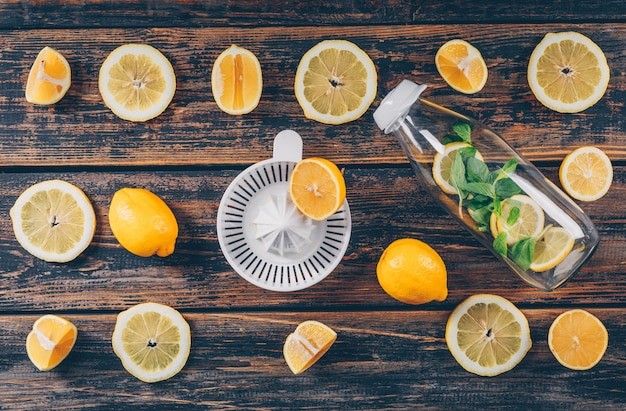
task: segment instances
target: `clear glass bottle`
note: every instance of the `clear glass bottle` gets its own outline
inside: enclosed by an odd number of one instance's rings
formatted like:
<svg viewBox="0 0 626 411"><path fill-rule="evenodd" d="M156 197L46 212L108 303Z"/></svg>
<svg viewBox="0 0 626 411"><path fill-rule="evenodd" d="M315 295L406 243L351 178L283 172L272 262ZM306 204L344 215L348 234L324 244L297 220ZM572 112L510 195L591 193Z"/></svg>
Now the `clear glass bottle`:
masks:
<svg viewBox="0 0 626 411"><path fill-rule="evenodd" d="M551 291L564 284L592 255L599 241L599 234L587 215L565 194L493 131L476 121L460 114L420 98L425 86L404 80L386 96L374 114L375 121L384 133L393 133L399 140L417 176L437 201L454 216L485 246L506 263L526 282L542 290Z"/></svg>

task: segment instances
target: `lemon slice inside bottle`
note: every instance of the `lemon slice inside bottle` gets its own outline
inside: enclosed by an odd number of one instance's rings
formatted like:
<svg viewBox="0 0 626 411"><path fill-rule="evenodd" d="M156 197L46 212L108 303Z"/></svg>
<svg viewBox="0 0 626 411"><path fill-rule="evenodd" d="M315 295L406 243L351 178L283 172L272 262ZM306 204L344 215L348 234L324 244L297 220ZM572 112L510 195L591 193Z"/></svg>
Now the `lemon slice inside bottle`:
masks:
<svg viewBox="0 0 626 411"><path fill-rule="evenodd" d="M506 240L507 244L511 245L525 238L538 236L544 228L545 220L545 216L543 210L536 201L527 195L519 194L502 201L502 214L496 220L496 233L506 232L507 236ZM519 214L517 218L512 218L510 214L514 213L514 209L518 210Z"/></svg>
<svg viewBox="0 0 626 411"><path fill-rule="evenodd" d="M575 241L572 235L564 227L549 227L540 240L538 240L535 246L534 257L530 269L536 272L541 272L549 270L555 267L565 259L572 249Z"/></svg>
<svg viewBox="0 0 626 411"><path fill-rule="evenodd" d="M471 147L471 145L464 142L452 142L444 146L444 151L436 154L433 161L433 165L432 169L433 177L437 185L445 192L449 194L457 194L457 190L450 181L452 165L456 157L461 149ZM477 149L474 157L482 161L483 157Z"/></svg>

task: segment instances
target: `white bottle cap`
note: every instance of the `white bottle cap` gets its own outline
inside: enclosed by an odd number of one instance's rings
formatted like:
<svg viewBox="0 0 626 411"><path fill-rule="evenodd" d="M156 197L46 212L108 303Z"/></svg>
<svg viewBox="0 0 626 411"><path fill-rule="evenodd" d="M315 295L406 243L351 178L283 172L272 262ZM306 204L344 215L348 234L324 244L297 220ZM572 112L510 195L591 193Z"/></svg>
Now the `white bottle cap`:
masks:
<svg viewBox="0 0 626 411"><path fill-rule="evenodd" d="M374 119L378 127L386 134L395 130L399 125L398 120L402 118L406 115L413 104L427 87L426 85L419 85L409 80L404 80L390 91L373 114Z"/></svg>

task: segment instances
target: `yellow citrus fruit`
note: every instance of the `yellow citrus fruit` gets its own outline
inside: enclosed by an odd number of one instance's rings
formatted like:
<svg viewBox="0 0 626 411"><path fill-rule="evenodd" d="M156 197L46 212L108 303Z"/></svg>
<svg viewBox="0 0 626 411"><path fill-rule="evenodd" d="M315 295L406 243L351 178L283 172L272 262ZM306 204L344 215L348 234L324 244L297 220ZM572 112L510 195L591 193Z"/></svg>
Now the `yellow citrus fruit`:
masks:
<svg viewBox="0 0 626 411"><path fill-rule="evenodd" d="M345 181L340 169L332 161L317 157L314 157L298 161L289 179L289 193L292 201L298 210L306 216L314 220L324 220L330 217L343 205L346 195L346 188Z"/></svg>
<svg viewBox="0 0 626 411"><path fill-rule="evenodd" d="M28 102L41 105L49 105L58 102L67 92L71 84L71 70L69 64L63 55L54 49L46 46L39 53L31 67L27 81L25 95Z"/></svg>
<svg viewBox="0 0 626 411"><path fill-rule="evenodd" d="M447 283L447 272L445 264L439 254L427 244L419 240L410 238L404 238L393 241L384 251L378 262L376 270L379 283L385 292L395 299L408 304L424 304L434 300L439 301L445 300L448 294Z"/></svg>
<svg viewBox="0 0 626 411"><path fill-rule="evenodd" d="M515 305L503 297L487 294L479 294L469 297L457 306L448 319L445 336L448 347L452 355L463 368L472 373L483 376L494 376L510 370L522 361L532 345L530 330L526 317Z"/></svg>
<svg viewBox="0 0 626 411"><path fill-rule="evenodd" d="M73 260L85 250L92 241L96 226L96 217L90 201L81 189L67 182L60 180L48 180L36 184L30 187L21 194L10 211L15 236L21 246L33 255L43 260L51 262L67 262Z"/></svg>
<svg viewBox="0 0 626 411"><path fill-rule="evenodd" d="M145 44L126 44L117 48L110 53L100 68L98 84L101 95L106 106L110 108L116 115L123 119L136 122L141 122L149 120L161 114L171 102L176 90L176 78L172 66L166 57L159 51L153 47Z"/></svg>
<svg viewBox="0 0 626 411"><path fill-rule="evenodd" d="M355 120L361 117L367 110L376 96L377 88L377 72L373 62L366 52L353 43L343 40L327 40L319 43L306 52L299 63L296 74L294 88L296 97L307 118L328 124L340 124Z"/></svg>
<svg viewBox="0 0 626 411"><path fill-rule="evenodd" d="M536 242L533 260L529 268L535 272L541 272L549 270L555 267L564 260L573 248L575 240L568 230L562 227L549 227L540 239Z"/></svg>
<svg viewBox="0 0 626 411"><path fill-rule="evenodd" d="M549 348L557 360L565 367L576 370L586 370L592 368L601 360L608 346L608 333L602 322L589 312L579 309L574 309L563 313L554 320L549 330L548 337Z"/></svg>
<svg viewBox="0 0 626 411"><path fill-rule="evenodd" d="M574 198L583 201L593 201L599 199L607 193L612 183L613 175L613 168L610 160L606 154L601 150L595 147L580 147L567 155L560 166L559 175L560 180L563 187L568 194Z"/></svg>
<svg viewBox="0 0 626 411"><path fill-rule="evenodd" d="M545 220L545 216L543 210L536 201L527 195L519 194L508 198L502 202L502 212L500 216L496 218L497 233L506 232L507 236L506 240L507 244L511 245L525 238L538 236L544 228ZM516 219L510 216L515 208L519 211L519 215Z"/></svg>
<svg viewBox="0 0 626 411"><path fill-rule="evenodd" d="M435 182L443 191L449 194L457 194L456 188L451 184L450 180L452 164L460 149L470 147L470 145L464 142L454 142L444 145L444 152L438 152L434 158L432 171ZM480 160L484 159L477 149L474 157Z"/></svg>
<svg viewBox="0 0 626 411"><path fill-rule="evenodd" d="M326 325L317 321L309 320L299 324L294 332L287 336L283 349L283 353L286 363L294 374L300 374L310 367L315 363L325 354L335 341L337 336L336 332Z"/></svg>
<svg viewBox="0 0 626 411"><path fill-rule="evenodd" d="M229 114L238 115L249 113L257 107L261 97L263 84L261 66L256 56L250 50L233 45L221 53L216 60L213 67L211 79L213 95L220 109Z"/></svg>
<svg viewBox="0 0 626 411"><path fill-rule="evenodd" d="M115 353L120 359L124 368L132 375L144 382L155 382L169 379L178 373L185 365L190 352L191 342L191 333L189 325L179 312L168 306L155 303L142 303L134 306L118 314L117 320L112 337L112 346Z"/></svg>
<svg viewBox="0 0 626 411"><path fill-rule="evenodd" d="M156 254L161 257L170 256L174 251L175 245L178 234L178 224L172 211L162 199L148 190L140 188L122 188L115 193L109 206L109 221L112 232L120 244L131 253L144 257L148 257Z"/></svg>
<svg viewBox="0 0 626 411"><path fill-rule="evenodd" d="M607 88L610 76L610 70L605 56L601 49L589 38L577 32L561 32L557 33L548 33L536 47L530 57L528 68L528 80L530 88L538 100L547 107L558 112L567 113L574 113L582 111L594 105L604 94Z"/></svg>
<svg viewBox="0 0 626 411"><path fill-rule="evenodd" d="M75 325L69 321L61 317L54 315L44 315L37 320L33 325L32 331L28 335L26 341L26 350L29 358L34 365L41 371L47 371L53 369L65 359L72 349L77 339L77 329Z"/></svg>
<svg viewBox="0 0 626 411"><path fill-rule="evenodd" d="M463 93L468 94L476 93L483 89L488 77L488 69L479 50L465 40L454 39L447 42L440 47L435 57L435 61L437 69L444 80L454 89Z"/></svg>

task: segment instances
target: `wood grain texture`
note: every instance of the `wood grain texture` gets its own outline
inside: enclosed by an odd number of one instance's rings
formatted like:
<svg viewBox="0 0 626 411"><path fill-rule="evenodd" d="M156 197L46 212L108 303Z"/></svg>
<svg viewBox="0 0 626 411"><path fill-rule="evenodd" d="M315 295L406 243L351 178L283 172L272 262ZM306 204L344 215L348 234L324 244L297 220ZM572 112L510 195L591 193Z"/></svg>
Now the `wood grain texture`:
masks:
<svg viewBox="0 0 626 411"><path fill-rule="evenodd" d="M501 134L532 161L561 161L573 146L598 145L617 162L626 159L623 104L626 87L620 74L626 67L621 41L626 35L626 25L578 25L576 29L592 37L606 52L613 76L605 96L594 106L580 114L559 114L544 107L532 95L526 80L527 61L534 47L548 31L570 30L570 25L452 25L382 26L373 31L367 26L337 27L303 26L294 31L277 28L159 28L149 29L33 30L0 32L0 40L4 46L0 54L0 69L6 76L0 87L0 120L5 126L0 129L0 154L3 167L77 166L108 167L157 165L168 166L247 165L268 157L274 135L286 128L298 130L305 142L305 153L328 157L336 162L350 164L407 163L394 137L383 135L374 124L372 113L386 93L405 77L429 85L425 98L479 120ZM328 38L348 39L359 45L371 56L378 69L379 96L361 119L339 126L328 126L305 118L293 92L293 81L300 57L317 42ZM177 92L168 109L156 119L143 123L133 123L117 118L103 103L98 90L97 81L100 66L108 54L119 45L132 42L145 42L157 47L170 59L177 75ZM247 116L232 116L220 111L211 94L210 74L214 60L231 42L247 47L257 55L263 67L264 87L260 105ZM484 90L475 95L461 95L448 87L438 74L434 64L434 55L441 44L457 36L469 40L481 50L489 68L489 79ZM24 87L29 69L39 50L48 44L67 56L73 72L73 83L67 95L55 106L43 107L27 103L24 98Z"/></svg>
<svg viewBox="0 0 626 411"><path fill-rule="evenodd" d="M40 1L8 0L0 4L0 325L0 410L175 410L238 409L271 410L398 409L453 410L626 410L624 362L626 355L626 221L624 217L626 190L625 108L626 92L626 11L622 1L414 1L219 1L205 0ZM416 178L395 138L378 131L371 115L387 92L405 77L429 85L423 97L488 124L557 184L560 161L575 147L594 144L608 153L616 169L613 184L606 197L591 203L578 203L596 225L602 237L598 251L574 278L555 292L544 293L524 283L437 205ZM216 212L226 187L247 166L270 157L274 136L283 129L295 129L304 139L304 156L323 156L343 167L352 219L351 241L339 266L321 283L296 293L267 292L240 278L224 259L216 233ZM305 119L293 93L293 81L300 57L321 39L351 39L368 53L378 69L378 96L362 119L339 126L328 126ZM83 189L93 204L98 219L94 241L80 257L67 264L50 264L34 258L17 244L8 212L19 195L33 183L54 178L68 180ZM534 346L518 367L495 378L478 377L463 370L450 355L445 342L445 323L454 306L477 292L498 294L514 302L529 319ZM525 76L531 51L547 32L571 30L586 34L605 51L612 73L607 93L597 104L580 114L558 114L542 106L532 95ZM170 305L181 311L192 327L192 352L186 367L175 378L156 384L141 383L125 371L110 345L117 312L147 300ZM137 124L118 119L102 102L97 85L99 67L114 47L131 42L150 43L170 58L177 76L177 92L169 108L155 120ZM175 213L181 230L174 254L166 258L134 256L119 246L108 225L108 206L114 192L123 187L145 187L163 198ZM423 239L440 253L447 266L449 295L445 301L416 306L402 304L385 294L376 279L376 264L386 245L403 236ZM254 51L263 66L264 91L258 108L246 116L231 116L219 111L211 93L210 71L218 54L233 43ZM548 328L555 317L571 308L584 308L601 318L609 332L609 347L603 360L590 371L570 371L556 362L546 343ZM25 339L35 319L47 312L65 316L79 326L78 342L69 357L52 372L38 372L25 354ZM467 39L481 51L490 71L486 87L476 95L462 95L448 87L438 74L433 59L440 45L453 38ZM32 106L24 100L25 79L38 51L48 44L64 54L72 67L73 85L63 100L51 107ZM338 331L338 341L316 365L300 376L293 376L282 358L282 342L300 321L321 320Z"/></svg>
<svg viewBox="0 0 626 411"><path fill-rule="evenodd" d="M196 410L203 409L459 409L526 409L611 410L623 408L626 404L621 359L625 356L626 323L621 309L596 309L590 311L608 325L609 345L603 361L590 371L571 371L559 365L547 346L547 330L562 309L524 310L531 328L532 349L516 368L498 377L479 377L462 369L449 353L445 341L445 324L450 311L419 309L411 311L355 312L256 313L241 311L222 313L183 313L192 330L192 348L186 367L170 380L153 384L142 383L126 372L112 350L109 340L116 322L113 314L82 315L72 314L65 316L77 325L79 332L75 348L62 364L48 373L38 372L24 353L23 342L37 316L0 316L0 345L4 347L4 355L0 357L0 388L3 398L3 409L140 409ZM312 368L295 377L283 361L282 348L286 336L293 331L298 323L308 319L316 319L332 327L338 333L337 342ZM46 391L37 396L29 394L43 387Z"/></svg>
<svg viewBox="0 0 626 411"><path fill-rule="evenodd" d="M569 23L596 22L625 22L623 2L616 0L609 0L601 2L586 0L574 2L563 0L544 2L539 0L510 2L482 1L389 0L348 2L339 0L316 2L295 2L284 0L249 0L241 1L187 0L163 1L129 0L115 1L113 8L110 2L98 0L65 1L61 0L41 1L5 0L0 5L0 28L67 28L122 27L127 28L237 26L296 26L313 24L321 26L397 24L426 24L439 23L443 20L456 23L470 24L487 22L513 23L521 20L536 24L565 21Z"/></svg>
<svg viewBox="0 0 626 411"><path fill-rule="evenodd" d="M119 310L131 303L155 301L190 309L235 308L301 310L329 308L338 309L355 309L364 305L369 308L390 309L407 306L388 297L379 286L376 277L376 265L385 247L399 237L413 237L425 240L440 253L448 268L450 293L447 301L432 305L449 309L468 295L489 291L501 294L522 306L553 304L580 304L590 300L588 287L593 288L593 303L599 307L626 303L626 278L622 277L626 242L622 209L609 206L624 197L623 184L617 184L604 199L583 206L598 228L603 239L602 245L586 266L563 288L551 293L539 293L521 280L503 263L497 259L430 198L409 168L348 168L345 172L353 225L351 238L344 260L324 281L304 291L291 293L270 292L254 286L237 275L225 260L218 243L216 229L216 215L221 197L238 171L175 172L3 174L4 187L0 188L0 214L8 217L0 221L0 276L0 312L60 310ZM90 247L77 259L67 264L51 264L39 260L22 249L15 239L8 213L18 195L29 185L48 178L61 178L79 185L91 199L97 215L96 235ZM124 186L147 188L161 196L170 206L179 220L179 237L174 255L165 258L144 258L135 256L120 247L111 232L108 222L108 206L114 192ZM626 170L617 168L616 180L623 181Z"/></svg>

